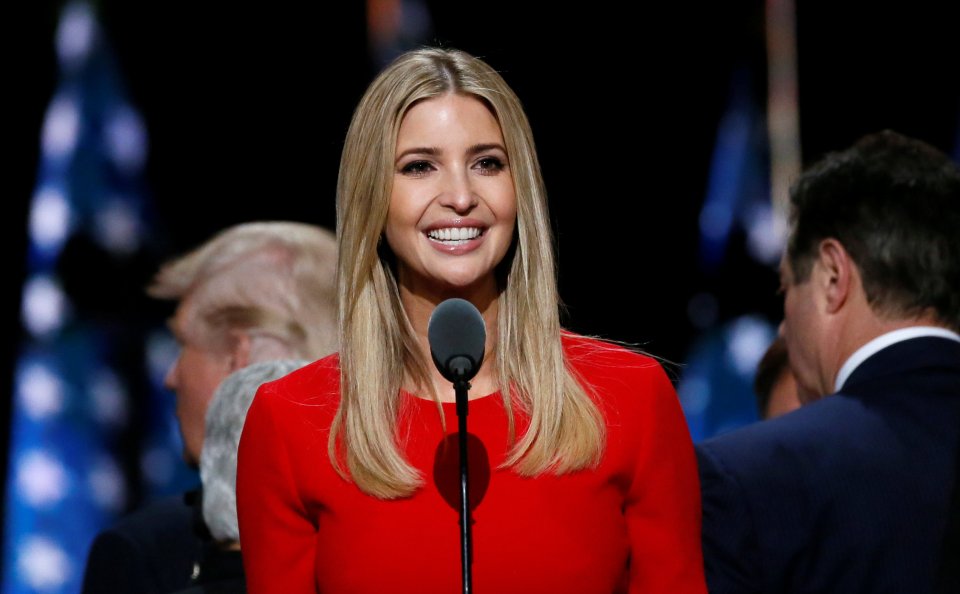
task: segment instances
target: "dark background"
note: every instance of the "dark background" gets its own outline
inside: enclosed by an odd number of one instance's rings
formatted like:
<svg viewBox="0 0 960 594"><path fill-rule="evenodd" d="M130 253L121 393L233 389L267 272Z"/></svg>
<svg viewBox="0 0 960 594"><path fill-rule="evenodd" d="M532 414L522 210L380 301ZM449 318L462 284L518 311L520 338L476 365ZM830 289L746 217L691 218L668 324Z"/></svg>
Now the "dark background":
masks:
<svg viewBox="0 0 960 594"><path fill-rule="evenodd" d="M487 59L519 93L531 120L550 197L558 248L561 296L568 308L565 324L576 331L637 343L652 353L680 363L700 330L686 316L690 296L705 291L717 294L718 323L746 312L761 312L775 322L781 313L775 271L750 259L736 242L720 270L707 274L697 261L698 219L719 118L725 109L731 72L742 68L752 73L755 95L762 106L766 89L763 3L651 3L622 8L619 3L559 4L465 4L428 2L434 29L427 41L462 48ZM105 262L79 248L64 258L65 283L76 291L78 307L107 314L162 316L161 307L143 298L142 287L161 261L193 247L227 225L257 219L292 219L334 226L334 196L340 146L354 105L379 66L368 51L364 3L270 2L242 8L239 3L103 0L96 5L133 103L145 119L150 145L146 175L157 217L156 236L145 251L122 261ZM944 2L875 3L846 1L841 7L806 2L798 11L799 104L804 163L849 144L863 134L888 127L926 140L952 154L958 131L957 9ZM6 8L8 59L4 132L4 230L8 279L2 294L2 372L8 385L20 336L19 300L25 265L27 212L35 181L41 120L58 78L52 37L61 2L38 2Z"/></svg>

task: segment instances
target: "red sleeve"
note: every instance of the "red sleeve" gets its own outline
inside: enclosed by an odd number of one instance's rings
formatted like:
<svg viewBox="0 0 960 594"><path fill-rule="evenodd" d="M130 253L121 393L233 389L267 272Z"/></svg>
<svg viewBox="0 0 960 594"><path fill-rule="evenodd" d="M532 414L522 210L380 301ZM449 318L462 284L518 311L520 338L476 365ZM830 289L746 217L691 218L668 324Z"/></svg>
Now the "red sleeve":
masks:
<svg viewBox="0 0 960 594"><path fill-rule="evenodd" d="M290 446L283 428L283 411L280 407L285 401L274 392L269 384L264 384L258 391L248 412L239 443L236 494L241 547L248 592L252 594L281 594L315 592L315 554L316 528L309 518L300 497L291 464Z"/></svg>
<svg viewBox="0 0 960 594"><path fill-rule="evenodd" d="M635 437L638 450L637 466L628 497L625 512L631 545L630 593L665 592L676 594L706 594L701 547L701 504L695 454L687 425L674 388L660 365L656 365L642 384L653 393L632 400L643 403L641 431Z"/></svg>

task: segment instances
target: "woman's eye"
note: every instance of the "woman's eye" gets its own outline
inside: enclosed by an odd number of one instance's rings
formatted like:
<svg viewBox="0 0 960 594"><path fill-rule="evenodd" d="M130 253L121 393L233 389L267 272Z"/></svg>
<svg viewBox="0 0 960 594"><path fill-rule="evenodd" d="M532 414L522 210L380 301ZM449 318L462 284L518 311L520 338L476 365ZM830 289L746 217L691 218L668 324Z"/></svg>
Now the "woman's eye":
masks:
<svg viewBox="0 0 960 594"><path fill-rule="evenodd" d="M432 165L426 161L414 161L407 164L401 169L401 173L405 174L405 175L420 176L424 175L433 169Z"/></svg>
<svg viewBox="0 0 960 594"><path fill-rule="evenodd" d="M479 160L476 165L482 172L486 172L493 173L501 171L504 167L503 161L496 157L486 157Z"/></svg>

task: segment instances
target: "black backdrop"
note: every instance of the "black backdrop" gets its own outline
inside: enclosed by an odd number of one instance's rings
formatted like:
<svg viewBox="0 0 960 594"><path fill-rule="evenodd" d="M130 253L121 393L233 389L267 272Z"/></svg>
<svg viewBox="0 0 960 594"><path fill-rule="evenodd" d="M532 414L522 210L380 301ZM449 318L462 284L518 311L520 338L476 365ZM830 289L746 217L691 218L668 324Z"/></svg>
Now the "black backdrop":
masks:
<svg viewBox="0 0 960 594"><path fill-rule="evenodd" d="M765 92L762 3L654 3L625 10L616 3L543 4L541 9L439 2L427 3L434 23L430 41L461 48L486 58L515 87L531 118L549 192L558 248L561 295L568 308L567 325L575 330L641 344L651 352L681 363L698 330L686 318L689 296L706 289L719 295L720 321L748 311L779 317L775 274L735 248L719 274L703 275L697 263L698 218L718 120L724 109L730 72L743 65L753 70L758 100ZM334 226L334 193L340 145L353 106L378 65L368 56L363 3L262 3L251 9L234 3L103 0L97 6L135 107L144 115L151 144L146 176L158 214L156 243L135 258L102 266L79 251L64 274L79 293L81 306L107 313L116 308L162 316L142 295L142 285L160 261L190 248L231 223L257 219L294 219ZM957 137L958 96L956 10L945 3L923 1L894 5L847 1L842 8L805 3L797 14L802 151L807 162L866 133L887 127L920 137L951 152ZM5 133L5 242L10 277L3 291L3 373L9 379L19 335L19 292L24 270L27 210L35 179L39 128L57 77L52 42L59 2L12 5L9 80Z"/></svg>

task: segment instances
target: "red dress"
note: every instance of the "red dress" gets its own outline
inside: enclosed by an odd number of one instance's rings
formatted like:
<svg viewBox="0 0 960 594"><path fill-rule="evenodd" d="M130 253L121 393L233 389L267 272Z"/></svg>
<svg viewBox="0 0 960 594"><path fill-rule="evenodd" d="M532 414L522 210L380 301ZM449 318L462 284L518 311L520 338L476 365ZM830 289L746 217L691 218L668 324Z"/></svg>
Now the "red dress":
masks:
<svg viewBox="0 0 960 594"><path fill-rule="evenodd" d="M472 585L477 594L705 593L700 536L700 496L693 446L672 384L656 360L576 335L564 335L564 349L570 363L593 388L607 422L607 441L600 467L567 475L526 478L500 466L506 451L506 417L499 394L470 400L467 419L473 544ZM250 594L319 592L326 594L449 594L462 591L459 516L459 474L455 404L443 404L448 431L444 435L435 402L404 393L400 429L406 458L422 472L426 484L410 497L383 501L367 495L335 473L327 456L327 436L339 397L338 357L334 354L261 387L249 411L238 451L237 497L240 535L248 587ZM518 417L519 431L527 425Z"/></svg>

